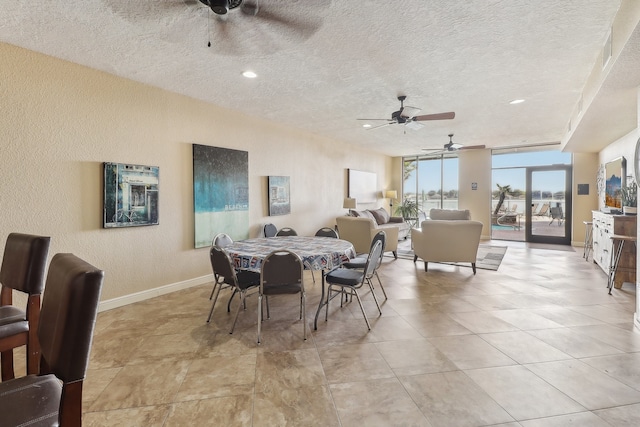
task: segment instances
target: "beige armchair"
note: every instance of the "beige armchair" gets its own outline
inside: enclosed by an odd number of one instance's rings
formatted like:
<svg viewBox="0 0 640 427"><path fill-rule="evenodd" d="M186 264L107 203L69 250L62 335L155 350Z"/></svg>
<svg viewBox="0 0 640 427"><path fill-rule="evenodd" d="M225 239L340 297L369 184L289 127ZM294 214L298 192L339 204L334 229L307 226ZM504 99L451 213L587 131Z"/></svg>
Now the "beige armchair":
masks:
<svg viewBox="0 0 640 427"><path fill-rule="evenodd" d="M421 222L421 229L411 229L411 236L414 253L414 263L419 257L424 261L425 271L428 271L428 262L467 262L471 263L474 275L476 272L476 265L477 253L483 226L481 222L468 219L432 219ZM452 211L450 216L441 211L433 212L429 214L437 218L469 218L468 211L466 215L461 213L465 211Z"/></svg>
<svg viewBox="0 0 640 427"><path fill-rule="evenodd" d="M360 217L342 216L336 218L339 237L352 243L357 253L368 253L370 250L371 242L376 233L381 230L384 230L386 234L386 251L391 251L396 259L397 257L398 235L400 227L395 227L388 224L381 228L372 218Z"/></svg>

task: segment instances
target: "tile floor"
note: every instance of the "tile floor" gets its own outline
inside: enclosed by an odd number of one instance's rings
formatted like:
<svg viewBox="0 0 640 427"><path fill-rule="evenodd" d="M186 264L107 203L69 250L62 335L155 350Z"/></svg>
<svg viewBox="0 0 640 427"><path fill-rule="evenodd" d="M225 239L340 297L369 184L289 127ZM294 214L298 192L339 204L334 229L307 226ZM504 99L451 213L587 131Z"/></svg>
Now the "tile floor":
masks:
<svg viewBox="0 0 640 427"><path fill-rule="evenodd" d="M382 306L383 315L378 318L370 294L363 297L373 328L368 332L356 301L341 308L337 299L330 307L328 323L322 315L318 328L303 342L296 295L271 297L271 319L263 323L263 344L256 346L256 297L251 297L233 335L228 334L231 317L225 310L226 294L216 308L212 322L207 325L210 286L200 286L99 314L90 365L84 392L84 426L476 426L640 426L640 334L632 329L636 290L629 284L607 296L605 275L597 266L582 259L582 248L566 251L534 248L523 243L494 241L509 248L498 271L479 270L474 277L470 268L433 264L425 274L422 263L386 257L380 271L389 298ZM311 325L319 299L320 284L313 284L310 273L307 277L307 322Z"/></svg>

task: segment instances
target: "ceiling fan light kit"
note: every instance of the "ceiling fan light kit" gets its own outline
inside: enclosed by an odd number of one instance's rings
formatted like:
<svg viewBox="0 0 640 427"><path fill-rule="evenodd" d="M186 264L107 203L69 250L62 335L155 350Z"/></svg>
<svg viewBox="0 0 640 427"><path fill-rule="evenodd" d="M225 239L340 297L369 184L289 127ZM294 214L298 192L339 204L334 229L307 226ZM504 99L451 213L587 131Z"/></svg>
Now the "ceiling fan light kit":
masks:
<svg viewBox="0 0 640 427"><path fill-rule="evenodd" d="M218 15L224 15L231 9L233 9L241 5L243 0L200 0L200 2L211 8L214 13Z"/></svg>

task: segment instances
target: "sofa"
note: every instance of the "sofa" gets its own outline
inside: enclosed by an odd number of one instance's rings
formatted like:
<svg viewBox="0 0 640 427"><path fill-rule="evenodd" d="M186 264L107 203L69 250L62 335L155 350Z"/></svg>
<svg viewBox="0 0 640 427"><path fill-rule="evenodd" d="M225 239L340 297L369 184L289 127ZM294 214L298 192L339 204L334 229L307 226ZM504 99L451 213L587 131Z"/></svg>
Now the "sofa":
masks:
<svg viewBox="0 0 640 427"><path fill-rule="evenodd" d="M396 216L391 216L387 210L381 207L377 209L357 210L349 210L349 216L370 218L374 220L378 228L385 229L394 227L398 229L398 240L408 238L411 226L408 222L405 222L404 218Z"/></svg>
<svg viewBox="0 0 640 427"><path fill-rule="evenodd" d="M411 237L414 254L414 263L419 258L423 259L425 271L428 271L428 262L470 262L475 275L476 273L476 265L477 253L483 226L482 222L471 220L469 210L453 210L431 209L428 219L421 223L421 229L411 229Z"/></svg>
<svg viewBox="0 0 640 427"><path fill-rule="evenodd" d="M341 216L336 218L336 221L338 229L339 237L352 243L357 253L369 253L371 242L376 233L381 230L384 230L386 234L386 246L385 251L391 251L396 259L397 257L397 251L400 229L409 229L408 223L391 221L379 225L375 218L370 217L365 214L357 216Z"/></svg>

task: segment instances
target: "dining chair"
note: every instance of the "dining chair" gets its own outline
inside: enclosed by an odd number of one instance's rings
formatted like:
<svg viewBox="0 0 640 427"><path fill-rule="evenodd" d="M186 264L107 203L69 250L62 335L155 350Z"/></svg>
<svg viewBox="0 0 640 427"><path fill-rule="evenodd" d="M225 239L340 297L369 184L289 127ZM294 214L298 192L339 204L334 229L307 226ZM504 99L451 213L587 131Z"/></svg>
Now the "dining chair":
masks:
<svg viewBox="0 0 640 427"><path fill-rule="evenodd" d="M386 301L388 298L381 280L378 274L378 269L381 265L386 244L386 234L382 229L373 237L370 250L376 242L379 241L382 243L382 251L379 258L377 259L374 271L374 273L382 291ZM357 269L364 269L368 258L368 254L362 254L351 259L347 262L342 264L342 268Z"/></svg>
<svg viewBox="0 0 640 427"><path fill-rule="evenodd" d="M320 228L315 234L315 237L324 237L339 238L337 231L332 228L328 227L322 227L324 228Z"/></svg>
<svg viewBox="0 0 640 427"><path fill-rule="evenodd" d="M267 313L267 319L270 319L269 296L273 295L294 294L300 294L300 318L303 322L303 339L307 340L306 299L306 295L304 287L304 267L303 262L300 256L289 250L276 250L267 255L262 264L260 279L258 310L258 334L257 343L261 344L262 306L262 301L264 296Z"/></svg>
<svg viewBox="0 0 640 427"><path fill-rule="evenodd" d="M377 260L381 255L382 251L382 241L377 241L372 247L367 258L365 268L361 270L342 268L337 268L328 273L325 277L325 281L328 284L325 317L325 321L328 320L328 315L329 303L332 298L332 293L341 295L341 307L342 305L342 296L346 294L351 296L355 295L361 310L368 329L371 329L370 324L360 298L358 290L366 284L368 285L377 307L380 315L382 314L377 298L373 290L371 279L374 273Z"/></svg>
<svg viewBox="0 0 640 427"><path fill-rule="evenodd" d="M50 244L50 237L39 236L19 233L11 233L7 238L0 273L0 342L1 376L3 381L14 378L13 349L26 345L27 361L27 374L38 374L40 356L40 347L37 334L40 312L41 295L43 291L47 257ZM27 303L25 311L15 306L12 299L14 290L27 294Z"/></svg>
<svg viewBox="0 0 640 427"><path fill-rule="evenodd" d="M81 426L82 402L82 388L88 365L99 300L103 282L104 273L76 256L68 254L57 254L52 258L47 276L37 334L41 347L40 370L38 375L29 375L0 383L0 400L1 426L49 426L58 425L68 427Z"/></svg>
<svg viewBox="0 0 640 427"><path fill-rule="evenodd" d="M233 243L233 239L228 235L224 233L219 233L213 238L212 242L212 246L217 246L223 248ZM214 270L214 283L209 299L211 301L214 295L219 286L223 289L229 286L223 283L222 283L221 279Z"/></svg>
<svg viewBox="0 0 640 427"><path fill-rule="evenodd" d="M276 237L285 236L296 236L298 235L296 231L293 229L289 227L285 227L281 229L276 233Z"/></svg>
<svg viewBox="0 0 640 427"><path fill-rule="evenodd" d="M273 224L272 223L268 223L266 224L265 224L263 229L264 237L275 237L278 231L277 227Z"/></svg>
<svg viewBox="0 0 640 427"><path fill-rule="evenodd" d="M217 246L212 246L210 250L210 258L213 271L223 278L223 283L234 287L236 293L240 294L240 299L239 303L230 332L231 335L234 330L241 306L246 309L245 299L249 291L257 291L260 283L260 274L249 270L241 270L237 271L233 268L233 264L229 255L221 248ZM213 301L207 322L210 322L217 297Z"/></svg>

